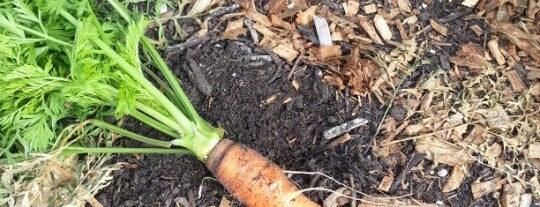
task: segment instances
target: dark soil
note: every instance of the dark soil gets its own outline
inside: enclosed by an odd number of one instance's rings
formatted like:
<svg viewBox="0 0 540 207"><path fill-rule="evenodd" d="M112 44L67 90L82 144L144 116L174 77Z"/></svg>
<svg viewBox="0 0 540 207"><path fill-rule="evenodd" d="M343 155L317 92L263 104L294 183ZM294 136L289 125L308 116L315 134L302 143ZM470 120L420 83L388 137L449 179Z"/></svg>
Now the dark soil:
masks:
<svg viewBox="0 0 540 207"><path fill-rule="evenodd" d="M433 174L442 167L432 169L433 164L416 154L412 143L400 149L407 158L405 162L395 165L397 157L380 160L374 156L370 148L378 125L381 121L385 107L375 102L358 101L354 98L323 83L320 68L298 65L292 78L300 84L296 90L288 77L292 67L262 49L254 47L249 40L229 41L219 41L210 35L200 42L168 58L169 64L182 81L182 86L202 116L211 123L225 129L227 138L255 149L286 170L322 172L369 195L381 194L377 188L383 177L390 171L394 173L396 181L391 190L392 195L409 195L413 198L428 203L442 202L452 206L496 206L498 201L492 193L473 201L470 184L481 177L489 177L492 171L478 164L469 167L473 169L459 189L451 193L441 193L444 179ZM223 196L233 202L233 206L240 206L212 176L201 163L193 157L168 155L117 155L110 161L132 163L116 173L111 185L95 197L106 206L218 206ZM415 86L421 77L438 67L449 70L448 56L454 54L459 43L470 41L485 45L486 38L472 35L463 25L463 17L473 12L462 8L459 1L449 4L435 2L432 6L421 11L419 23L427 26L430 17L460 28L445 41L453 44L449 47L430 45L431 51L421 58L431 59L433 64L421 68L405 82L405 88ZM328 140L323 140L321 134L323 130L346 122L358 117L366 118L369 123L350 132L352 140L330 149ZM290 178L303 188L314 187L324 187L335 190L340 186L324 177L308 175L294 175ZM124 126L129 129L148 136L164 139L170 139L133 119L126 119ZM320 204L330 194L320 192L307 192L308 196ZM404 118L403 108L395 107L388 114L398 121ZM129 140L122 140L119 145L133 147L143 145ZM188 22L181 26L186 31L197 31ZM469 24L478 24L485 29L484 22L470 20ZM422 1L411 1L415 7L419 8ZM276 97L271 103L265 102L271 97ZM424 168L411 170L419 165Z"/></svg>
<svg viewBox="0 0 540 207"><path fill-rule="evenodd" d="M197 47L169 60L175 71L183 81L182 86L202 116L208 121L225 129L227 138L246 145L255 149L285 169L298 171L323 172L341 181L349 180L349 176L353 177L358 188L366 192L375 192L374 188L383 176L369 172L384 172L383 166L369 154L364 145L370 141L382 116L382 111L376 103L363 103L360 108L350 97L346 99L343 94L321 82L320 69L308 67L294 75L300 86L296 91L287 77L290 70L289 65L263 61L251 61L250 57L262 54L252 50L253 47L240 42L220 41L209 41ZM233 200L220 184L211 179L205 179L213 176L195 158L187 156L161 155L119 155L114 157L113 162L126 162L135 164L131 168L118 171L112 184L96 197L106 206L174 206L183 197L193 206L219 205L221 198L226 195L229 200ZM368 125L357 128L350 133L353 138L344 144L333 148L328 148L328 141L322 140L320 135L323 130L351 120L357 117L362 117L371 121ZM336 184L313 176L294 175L291 179L303 187L336 187ZM190 68L189 61L196 63L211 87L211 96L204 95L204 84L197 78L189 78ZM132 119L128 119L124 127L149 136L167 138ZM309 193L310 197L319 202L328 194ZM141 146L128 140L121 143L126 146ZM265 100L272 96L276 96L276 100L269 104L265 104ZM345 100L349 102L346 112Z"/></svg>

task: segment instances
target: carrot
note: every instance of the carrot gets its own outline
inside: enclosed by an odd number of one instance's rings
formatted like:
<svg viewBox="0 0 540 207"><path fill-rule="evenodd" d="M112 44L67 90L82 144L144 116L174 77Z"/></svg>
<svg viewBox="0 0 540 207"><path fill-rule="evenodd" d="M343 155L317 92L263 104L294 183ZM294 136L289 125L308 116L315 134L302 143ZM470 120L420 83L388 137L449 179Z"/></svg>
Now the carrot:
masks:
<svg viewBox="0 0 540 207"><path fill-rule="evenodd" d="M223 139L217 144L209 154L206 161L206 166L230 193L237 199L248 207L320 207L315 203L300 193L299 189L289 180L278 166L254 150L239 144L234 143L228 139Z"/></svg>

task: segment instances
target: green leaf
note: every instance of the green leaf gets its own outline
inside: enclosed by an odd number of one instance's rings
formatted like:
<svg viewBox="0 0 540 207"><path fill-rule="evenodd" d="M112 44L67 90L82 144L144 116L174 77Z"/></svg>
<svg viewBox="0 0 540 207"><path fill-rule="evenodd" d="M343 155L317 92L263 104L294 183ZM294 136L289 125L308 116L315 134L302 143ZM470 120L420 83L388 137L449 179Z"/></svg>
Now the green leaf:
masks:
<svg viewBox="0 0 540 207"><path fill-rule="evenodd" d="M14 10L17 11L17 18L20 18L24 20L28 20L37 23L41 22L37 15L32 10L29 5L22 0L13 0L12 2L15 7Z"/></svg>
<svg viewBox="0 0 540 207"><path fill-rule="evenodd" d="M37 114L33 116L28 115L24 117L24 119L18 121L24 121L28 123L26 128L21 129L22 133L21 141L24 143L27 143L31 150L38 151L46 151L51 144L52 140L56 137L56 133L51 129L51 120L45 115L41 114Z"/></svg>

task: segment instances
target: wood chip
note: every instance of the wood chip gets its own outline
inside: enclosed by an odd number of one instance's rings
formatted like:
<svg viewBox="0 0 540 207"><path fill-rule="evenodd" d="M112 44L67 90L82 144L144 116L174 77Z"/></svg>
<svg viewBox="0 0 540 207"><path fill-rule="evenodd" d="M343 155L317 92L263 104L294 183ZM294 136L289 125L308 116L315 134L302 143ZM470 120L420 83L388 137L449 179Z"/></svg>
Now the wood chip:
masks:
<svg viewBox="0 0 540 207"><path fill-rule="evenodd" d="M477 183L473 183L471 187L472 194L474 199L477 199L485 195L498 190L502 189L503 184L505 184L507 180L497 179L491 179L493 180Z"/></svg>
<svg viewBox="0 0 540 207"><path fill-rule="evenodd" d="M368 35L375 44L378 44L383 45L384 43L377 33L374 26L370 23L366 17L359 15L358 18L359 23L362 28Z"/></svg>
<svg viewBox="0 0 540 207"><path fill-rule="evenodd" d="M397 0L397 3L400 10L408 13L411 13L411 9L409 0Z"/></svg>
<svg viewBox="0 0 540 207"><path fill-rule="evenodd" d="M526 90L527 90L527 88L520 76L516 70L512 70L505 73L505 74L509 81L511 85L514 92L520 93Z"/></svg>
<svg viewBox="0 0 540 207"><path fill-rule="evenodd" d="M220 202L219 207L231 207L231 201L230 201L224 196L223 196Z"/></svg>
<svg viewBox="0 0 540 207"><path fill-rule="evenodd" d="M296 90L297 92L300 87L300 85L296 79L293 79L291 82L292 85L295 90Z"/></svg>
<svg viewBox="0 0 540 207"><path fill-rule="evenodd" d="M433 29L440 34L444 36L447 36L447 28L435 21L436 20L430 19L430 24Z"/></svg>
<svg viewBox="0 0 540 207"><path fill-rule="evenodd" d="M93 196L89 197L91 198L86 199L86 200L90 206L95 207L103 207L103 205Z"/></svg>
<svg viewBox="0 0 540 207"><path fill-rule="evenodd" d="M317 56L317 58L321 61L323 61L336 58L340 56L341 56L341 47L338 45L326 46L322 46L322 45L316 49L315 52Z"/></svg>
<svg viewBox="0 0 540 207"><path fill-rule="evenodd" d="M452 172L449 178L444 184L442 191L443 192L445 193L453 191L459 188L463 181L465 177L467 169L467 165L463 165L461 166L454 166L452 170Z"/></svg>
<svg viewBox="0 0 540 207"><path fill-rule="evenodd" d="M464 0L462 3L462 5L472 8L473 8L477 5L480 0Z"/></svg>
<svg viewBox="0 0 540 207"><path fill-rule="evenodd" d="M497 38L495 37L493 37L488 43L487 45L489 49L491 54L495 59L497 61L498 65L504 65L506 62L504 57L501 52L498 42Z"/></svg>
<svg viewBox="0 0 540 207"><path fill-rule="evenodd" d="M376 13L373 20L376 28L384 41L387 41L391 39L393 35L386 21L381 15L377 14Z"/></svg>
<svg viewBox="0 0 540 207"><path fill-rule="evenodd" d="M475 24L475 25L470 26L469 28L478 36L479 36L483 35L484 31L480 26Z"/></svg>
<svg viewBox="0 0 540 207"><path fill-rule="evenodd" d="M369 14L377 12L377 8L376 4L371 4L364 6L363 9L366 14Z"/></svg>
<svg viewBox="0 0 540 207"><path fill-rule="evenodd" d="M290 64L294 61L299 54L299 52L295 50L293 46L290 42L286 41L287 42L283 42L277 46L273 48L271 50L279 56L283 58Z"/></svg>
<svg viewBox="0 0 540 207"><path fill-rule="evenodd" d="M336 24L332 23L330 26L330 28L332 32L332 41L343 41L345 40L345 36L343 30L340 28L336 27Z"/></svg>
<svg viewBox="0 0 540 207"><path fill-rule="evenodd" d="M392 185L394 181L394 177L393 173L391 173L387 175L383 177L383 178L379 184L378 188L382 191L387 192L390 190L391 186Z"/></svg>
<svg viewBox="0 0 540 207"><path fill-rule="evenodd" d="M395 22L396 27L397 27L400 34L402 40L407 40L409 39L407 34L400 20L398 19L396 19Z"/></svg>
<svg viewBox="0 0 540 207"><path fill-rule="evenodd" d="M327 148L333 148L341 145L345 143L350 140L351 140L351 137L349 133L346 133L341 136L337 138L333 141L328 144Z"/></svg>
<svg viewBox="0 0 540 207"><path fill-rule="evenodd" d="M343 9L344 7L345 15L345 16L350 17L352 17L358 14L359 9L360 5L358 1L353 0L349 0L346 2L342 3Z"/></svg>

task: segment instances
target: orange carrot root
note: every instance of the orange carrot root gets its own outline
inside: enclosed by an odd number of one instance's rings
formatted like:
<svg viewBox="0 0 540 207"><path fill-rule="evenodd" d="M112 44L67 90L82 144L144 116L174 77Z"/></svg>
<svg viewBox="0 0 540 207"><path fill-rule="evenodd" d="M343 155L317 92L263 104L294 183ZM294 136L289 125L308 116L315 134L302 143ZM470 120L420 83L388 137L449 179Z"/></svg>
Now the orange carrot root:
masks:
<svg viewBox="0 0 540 207"><path fill-rule="evenodd" d="M238 144L233 143L231 140L223 139L212 151L209 155L206 162L207 167L225 187L231 193L241 202L249 207L320 207L315 203L300 193L298 188L288 179L279 167L254 150Z"/></svg>

